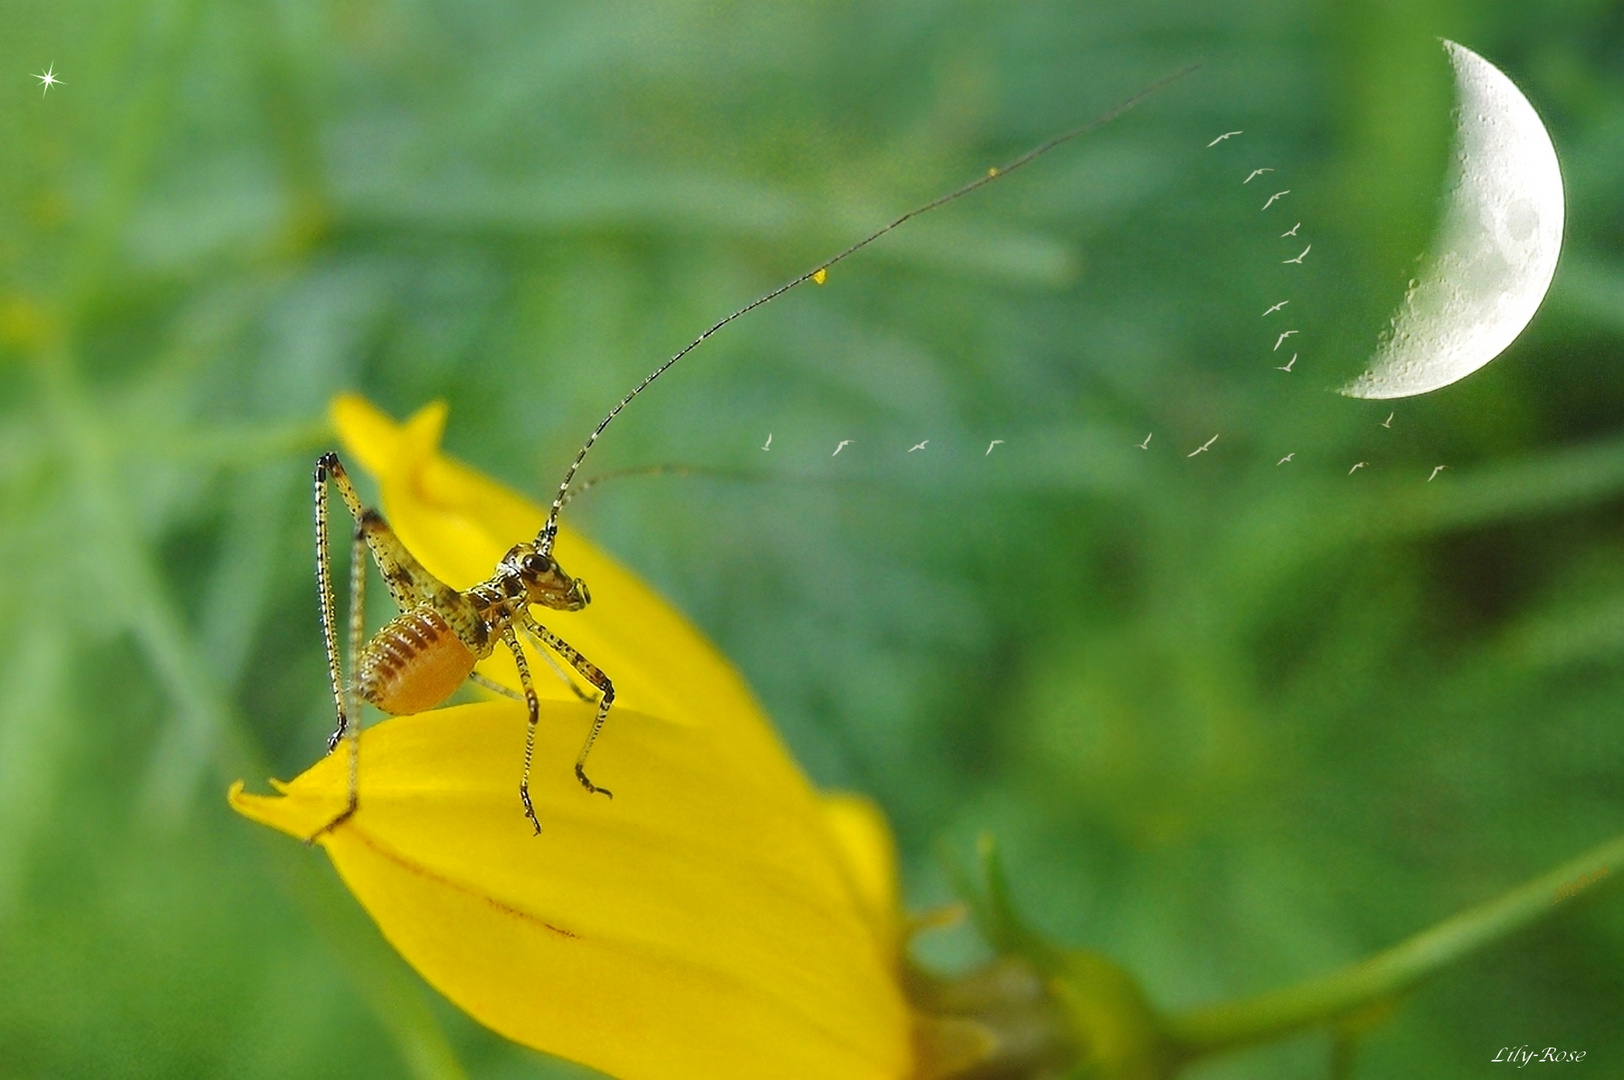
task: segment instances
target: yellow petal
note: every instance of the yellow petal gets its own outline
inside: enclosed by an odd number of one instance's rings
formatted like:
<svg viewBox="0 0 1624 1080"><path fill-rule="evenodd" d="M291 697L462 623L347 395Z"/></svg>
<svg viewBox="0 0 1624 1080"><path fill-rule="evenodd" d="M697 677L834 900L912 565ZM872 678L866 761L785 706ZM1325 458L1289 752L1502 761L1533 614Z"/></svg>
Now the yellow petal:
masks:
<svg viewBox="0 0 1624 1080"><path fill-rule="evenodd" d="M822 798L826 822L852 890L878 941L890 956L896 957L900 935L900 900L896 872L897 858L892 835L878 806L865 797L849 793L827 793Z"/></svg>
<svg viewBox="0 0 1624 1080"><path fill-rule="evenodd" d="M525 725L523 706L502 700L399 718L367 729L361 749L361 809L321 840L342 876L397 949L434 985L480 1021L513 1039L623 1077L903 1078L910 1073L909 1015L897 982L894 871L889 837L875 809L854 799L820 799L788 758L741 679L698 631L629 573L567 531L555 549L565 569L591 582L593 604L548 624L612 676L619 698L591 763L592 776L617 792L613 801L585 794L570 769L593 712L538 665L537 690L556 699L543 701L531 791L546 831L532 837L516 794ZM535 536L543 511L437 452L446 410L433 405L399 425L358 398L340 398L332 410L350 459L376 472L386 517L427 568L459 588L486 577L511 543ZM304 839L330 821L346 800L346 763L341 750L267 798L232 789L233 805L250 817ZM486 672L512 681L511 662Z"/></svg>
<svg viewBox="0 0 1624 1080"><path fill-rule="evenodd" d="M614 801L587 795L568 774L574 748L592 713L582 704L544 703L538 737L535 803L545 831L534 837L518 806L517 784L524 730L523 707L501 700L394 719L367 730L362 740L360 810L321 840L342 877L399 951L434 985L478 1019L510 1038L625 1078L898 1078L908 1075L907 1018L891 969L850 891L810 792L780 790L753 772L724 765L696 729L629 712L619 716L622 737L604 747L602 766L622 778ZM272 798L232 792L232 804L245 815L304 839L317 831L345 804L347 769L342 751L323 759Z"/></svg>

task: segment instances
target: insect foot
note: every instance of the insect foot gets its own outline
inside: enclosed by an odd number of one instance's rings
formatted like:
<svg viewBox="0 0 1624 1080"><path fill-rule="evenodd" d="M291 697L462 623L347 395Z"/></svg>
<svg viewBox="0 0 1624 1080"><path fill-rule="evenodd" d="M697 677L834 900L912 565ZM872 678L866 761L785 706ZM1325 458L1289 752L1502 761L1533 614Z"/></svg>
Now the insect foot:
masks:
<svg viewBox="0 0 1624 1080"><path fill-rule="evenodd" d="M521 780L520 787L520 797L524 812L526 817L533 827L533 835L540 835L542 827L536 814L532 803L527 780Z"/></svg>
<svg viewBox="0 0 1624 1080"><path fill-rule="evenodd" d="M612 799L614 794L608 789L594 784L586 775L582 766L578 763L574 769L578 779L590 794L602 794Z"/></svg>

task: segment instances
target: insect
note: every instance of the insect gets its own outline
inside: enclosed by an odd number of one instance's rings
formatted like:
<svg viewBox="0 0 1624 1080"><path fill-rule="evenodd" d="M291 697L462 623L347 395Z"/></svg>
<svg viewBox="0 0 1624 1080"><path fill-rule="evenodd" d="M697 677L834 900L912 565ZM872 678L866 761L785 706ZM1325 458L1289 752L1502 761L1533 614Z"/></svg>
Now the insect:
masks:
<svg viewBox="0 0 1624 1080"><path fill-rule="evenodd" d="M534 609L574 613L591 603L587 585L561 567L552 554L561 509L570 499L573 478L597 440L628 404L675 364L725 326L809 280L823 285L829 269L913 218L952 202L1123 114L1151 94L1193 70L1193 66L1165 77L1088 123L1050 139L1017 158L897 218L823 262L720 319L644 377L598 423L570 463L554 496L546 523L533 539L517 543L502 557L489 578L463 591L441 582L412 555L377 510L364 507L336 452L323 454L314 468L314 490L319 606L337 723L327 751L347 742L349 769L347 806L312 839L349 820L359 805L359 736L364 702L394 716L436 707L468 680L501 693L513 693L475 673L475 665L502 646L515 660L528 716L518 796L525 816L537 835L542 830L531 801L530 787L539 705L523 643L526 638L579 696L591 701L557 663L569 666L596 691L596 711L573 770L587 793L612 794L589 778L585 765L616 700L613 679L537 618ZM329 540L329 488L335 486L354 523L349 581L348 648L352 671L347 679L342 669ZM378 567L398 613L364 641L366 554Z"/></svg>

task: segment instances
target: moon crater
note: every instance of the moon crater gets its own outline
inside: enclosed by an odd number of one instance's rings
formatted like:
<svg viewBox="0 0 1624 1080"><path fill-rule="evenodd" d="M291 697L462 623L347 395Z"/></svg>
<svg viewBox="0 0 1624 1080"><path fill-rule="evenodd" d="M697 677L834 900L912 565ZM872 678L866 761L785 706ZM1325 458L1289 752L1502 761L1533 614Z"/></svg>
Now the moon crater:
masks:
<svg viewBox="0 0 1624 1080"><path fill-rule="evenodd" d="M1413 281L1364 373L1340 390L1348 396L1378 400L1414 396L1446 386L1481 368L1511 344L1534 316L1552 280L1560 251L1564 219L1564 190L1553 144L1536 111L1508 77L1477 54L1453 42L1443 42L1455 71L1457 91L1455 150L1442 221L1419 278Z"/></svg>

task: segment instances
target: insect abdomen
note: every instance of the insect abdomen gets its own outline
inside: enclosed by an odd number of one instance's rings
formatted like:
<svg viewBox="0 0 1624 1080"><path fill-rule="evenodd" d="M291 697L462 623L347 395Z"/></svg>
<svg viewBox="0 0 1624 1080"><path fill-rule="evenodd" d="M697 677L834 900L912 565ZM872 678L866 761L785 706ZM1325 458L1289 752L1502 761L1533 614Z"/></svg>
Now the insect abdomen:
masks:
<svg viewBox="0 0 1624 1080"><path fill-rule="evenodd" d="M417 713L436 706L457 689L473 670L476 658L450 628L444 619L430 607L422 606L393 617L365 646L356 661L355 687L362 697L386 712L394 715Z"/></svg>

